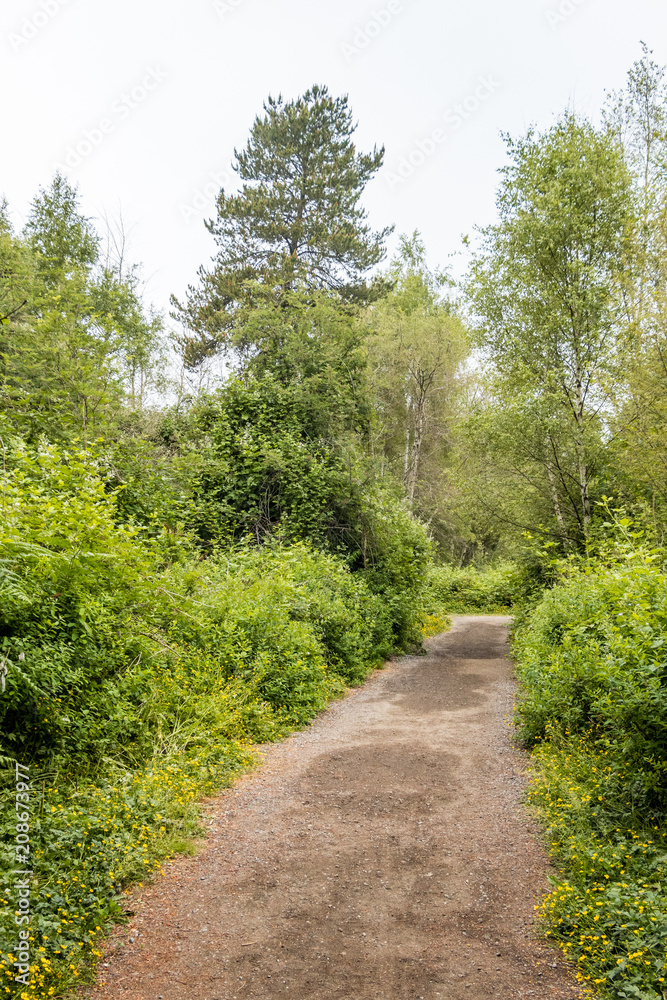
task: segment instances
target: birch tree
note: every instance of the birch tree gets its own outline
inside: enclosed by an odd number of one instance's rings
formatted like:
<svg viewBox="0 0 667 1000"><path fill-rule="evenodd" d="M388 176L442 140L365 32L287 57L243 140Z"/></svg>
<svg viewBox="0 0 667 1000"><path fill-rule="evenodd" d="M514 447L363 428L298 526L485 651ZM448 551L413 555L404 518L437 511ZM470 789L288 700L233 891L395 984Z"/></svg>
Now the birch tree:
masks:
<svg viewBox="0 0 667 1000"><path fill-rule="evenodd" d="M416 499L429 462L439 462L447 448L452 399L456 392L458 369L468 352L467 339L463 323L443 296L444 276L429 271L426 265L424 246L416 232L410 237L402 237L399 255L390 268L388 277L395 283L393 292L372 309L370 319L374 334L368 343L376 397L376 437L386 457L402 478L406 496L412 503Z"/></svg>
<svg viewBox="0 0 667 1000"><path fill-rule="evenodd" d="M532 130L518 140L506 137L510 163L504 168L497 201L499 222L481 231L482 242L471 267L467 287L477 323L478 342L493 364L506 398L538 401L539 405L523 407L539 414L545 403L555 416L560 438L555 443L548 423L543 428L542 469L547 491L554 499L553 514L557 523L572 499L564 485L576 481L576 517L579 537L586 540L590 530L595 472L592 454L597 452L613 387L618 379L627 342L628 328L624 302L632 276L635 233L631 179L618 138L609 130L597 131L590 123L568 112L544 135Z"/></svg>
<svg viewBox="0 0 667 1000"><path fill-rule="evenodd" d="M636 493L644 496L663 523L667 520L667 149L667 69L653 61L651 51L642 44L642 54L629 71L624 89L609 95L606 119L621 141L634 182L638 222L637 231L637 266L632 289L627 298L629 318L634 332L632 353L627 367L627 377L619 387L615 426L620 460Z"/></svg>

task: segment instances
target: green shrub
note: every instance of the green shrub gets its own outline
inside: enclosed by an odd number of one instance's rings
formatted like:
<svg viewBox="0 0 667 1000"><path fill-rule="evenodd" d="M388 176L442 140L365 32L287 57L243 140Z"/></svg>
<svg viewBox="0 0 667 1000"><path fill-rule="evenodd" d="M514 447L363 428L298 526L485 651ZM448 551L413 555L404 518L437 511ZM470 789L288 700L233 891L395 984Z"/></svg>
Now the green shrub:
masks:
<svg viewBox="0 0 667 1000"><path fill-rule="evenodd" d="M202 397L188 413L167 415L162 426L162 438L180 452L182 464L195 448L200 461L191 463L190 502L186 522L205 546L228 545L250 536L259 542L277 535L289 541L304 540L344 555L358 551L365 497L362 483L352 476L338 441L327 424L335 419L336 407L332 400L329 422L321 420L322 404L313 386L296 381L285 384L266 372L261 378L229 379L217 393Z"/></svg>
<svg viewBox="0 0 667 1000"><path fill-rule="evenodd" d="M642 787L637 785L631 762L623 759L618 747L593 730L576 736L560 729L549 729L546 739L534 751L535 771L528 802L545 827L550 850L562 873L540 908L546 933L558 941L566 956L577 963L581 978L594 985L602 997L662 999L667 979L667 890L667 835L664 812L647 810Z"/></svg>
<svg viewBox="0 0 667 1000"><path fill-rule="evenodd" d="M528 799L547 829L551 851L564 872L543 905L545 928L578 964L582 978L594 984L603 996L657 1000L664 995L667 974L667 894L664 887L667 874L667 707L665 651L667 647L667 578L651 556L638 549L624 552L617 563L591 563L573 570L523 617L515 631L514 647L521 690L516 719L520 736L533 750L535 772Z"/></svg>
<svg viewBox="0 0 667 1000"><path fill-rule="evenodd" d="M528 622L517 629L515 643L523 689L518 715L520 735L529 746L544 738L548 725L556 720L573 732L580 732L592 726L613 741L642 784L648 808L663 808L667 803L667 696L665 654L667 647L667 575L640 556L639 563L577 574L548 593L528 618Z"/></svg>
<svg viewBox="0 0 667 1000"><path fill-rule="evenodd" d="M505 614L511 611L523 596L522 581L519 570L512 564L508 563L496 567L479 570L473 567L461 569L445 565L441 566L432 566L429 571L426 593L429 604L433 611L441 609L448 613L465 614Z"/></svg>
<svg viewBox="0 0 667 1000"><path fill-rule="evenodd" d="M358 555L354 564L372 592L381 598L385 614L391 619L394 644L400 648L421 644L421 632L418 624L425 611L424 590L427 581L431 554L431 544L424 526L414 518L403 501L379 492L367 497L367 509L365 517L365 553Z"/></svg>
<svg viewBox="0 0 667 1000"><path fill-rule="evenodd" d="M414 625L431 550L427 530L413 516L405 501L375 484L349 433L357 418L329 397L337 382L327 381L327 396L321 398L319 380L282 382L273 374L264 372L261 377L228 380L218 393L200 399L188 413L167 415L162 426L163 439L178 452L177 472L188 480L188 516L181 520L182 506L174 502L172 522L190 528L205 551L242 542L249 537L262 544L279 538L284 542L305 542L343 558L353 571L363 574L372 592L383 596L393 615L395 640L401 645L418 640ZM136 470L130 476L131 504L123 497L124 510L145 510L145 497ZM167 507L171 501L163 488L157 488ZM350 390L338 387L343 396Z"/></svg>
<svg viewBox="0 0 667 1000"><path fill-rule="evenodd" d="M201 559L185 532L175 548L171 533L119 524L118 495L108 487L107 467L84 452L44 447L35 452L18 443L7 454L7 469L0 480L3 520L0 536L0 650L7 667L6 688L0 699L0 759L31 765L33 902L31 987L18 991L29 1000L65 990L83 972L107 923L121 915L121 886L149 872L197 830L197 800L228 783L254 760L250 745L278 738L307 723L349 684L358 683L391 653L418 639L418 590L430 551L425 531L398 501L375 499L372 513L373 559L356 574L338 555L316 551L306 543L270 541L261 548L244 543ZM0 901L0 977L12 975L15 900L8 885ZM13 829L12 768L1 796L0 847L6 871L11 870Z"/></svg>

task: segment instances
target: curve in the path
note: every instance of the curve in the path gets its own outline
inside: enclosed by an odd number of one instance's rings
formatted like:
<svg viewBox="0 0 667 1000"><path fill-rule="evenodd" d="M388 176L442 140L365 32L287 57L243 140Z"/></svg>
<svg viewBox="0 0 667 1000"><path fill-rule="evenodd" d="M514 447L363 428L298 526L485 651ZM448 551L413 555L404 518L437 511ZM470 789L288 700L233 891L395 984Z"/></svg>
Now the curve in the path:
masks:
<svg viewBox="0 0 667 1000"><path fill-rule="evenodd" d="M532 930L534 905L546 887L547 860L519 800L525 784L523 756L512 746L508 722L513 692L505 617L458 617L450 632L430 641L429 655L397 660L319 718L311 728L270 749L261 768L215 800L209 808L210 836L197 859L177 859L157 882L133 901L136 915L131 926L115 937L95 992L96 1000L277 1000L413 1000L489 1000L578 998L581 994L555 951L539 943Z"/></svg>

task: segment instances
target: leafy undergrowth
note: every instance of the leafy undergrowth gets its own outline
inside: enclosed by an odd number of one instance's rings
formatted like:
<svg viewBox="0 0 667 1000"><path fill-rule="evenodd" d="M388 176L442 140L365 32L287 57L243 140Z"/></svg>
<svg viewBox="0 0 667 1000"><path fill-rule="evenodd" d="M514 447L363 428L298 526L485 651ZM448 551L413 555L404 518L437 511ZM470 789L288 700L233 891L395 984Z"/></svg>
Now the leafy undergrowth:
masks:
<svg viewBox="0 0 667 1000"><path fill-rule="evenodd" d="M513 564L509 563L482 570L471 567L461 569L446 565L432 566L429 570L426 592L426 598L434 608L440 609L449 614L508 614L523 597L523 584L518 570Z"/></svg>
<svg viewBox="0 0 667 1000"><path fill-rule="evenodd" d="M564 874L540 908L547 932L559 942L565 954L579 965L580 976L608 997L663 998L667 979L667 834L662 816L647 816L643 809L633 811L632 786L614 748L605 749L605 740L594 732L578 736L556 733L535 751L536 770L528 801L546 827L552 854Z"/></svg>
<svg viewBox="0 0 667 1000"><path fill-rule="evenodd" d="M523 691L517 718L520 735L533 750L534 772L528 802L546 828L551 852L561 873L541 908L545 931L578 966L580 978L605 997L653 1000L667 996L667 831L665 822L667 799L667 577L655 564L654 556L631 548L620 553L616 565L592 564L557 585L517 627L514 646Z"/></svg>
<svg viewBox="0 0 667 1000"><path fill-rule="evenodd" d="M116 502L89 456L46 449L38 453L25 450L11 456L12 465L1 481L3 520L0 530L0 656L6 667L6 689L0 701L3 779L0 827L4 879L0 886L0 986L3 996L34 1000L65 993L90 974L97 954L96 944L114 920L122 919L123 888L154 873L164 857L184 848L199 831L199 802L254 764L252 745L276 740L307 724L329 703L395 652L420 645L422 635L417 582L426 558L426 537L417 524L386 506L381 513L391 556L368 573L352 573L342 559L298 543L239 547L203 558L179 536L146 537L137 529L118 523ZM17 982L19 891L12 873L16 866L15 762L30 769L30 967L23 982Z"/></svg>
<svg viewBox="0 0 667 1000"><path fill-rule="evenodd" d="M15 912L13 862L8 851L3 859L6 885L2 889L0 918L3 934L3 954L0 969L4 995L32 998L60 995L89 976L98 953L96 943L113 921L124 919L122 886L148 878L170 854L189 849L191 838L199 834L199 799L229 784L237 772L252 765L254 758L249 748L240 742L215 743L204 755L176 751L136 771L119 769L98 783L83 783L77 788L70 776L63 776L57 787L45 786L31 799L37 813L31 825L32 869L35 874L31 881L31 964L26 983L16 986L15 973L17 929L12 926ZM4 795L3 815L7 815L13 805ZM3 832L9 841L13 831L7 825Z"/></svg>

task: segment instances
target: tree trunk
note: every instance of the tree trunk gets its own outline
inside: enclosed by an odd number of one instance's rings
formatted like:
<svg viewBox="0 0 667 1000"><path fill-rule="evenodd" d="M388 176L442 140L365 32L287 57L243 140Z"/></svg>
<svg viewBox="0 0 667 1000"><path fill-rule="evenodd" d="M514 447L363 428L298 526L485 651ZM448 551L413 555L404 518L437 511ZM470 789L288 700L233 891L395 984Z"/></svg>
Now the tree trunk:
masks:
<svg viewBox="0 0 667 1000"><path fill-rule="evenodd" d="M576 403L575 418L577 426L577 442L576 446L578 461L579 483L582 508L582 521L585 539L588 539L591 519L591 510L589 486L589 472L586 457L584 434L584 404L581 375L577 371L576 384Z"/></svg>
<svg viewBox="0 0 667 1000"><path fill-rule="evenodd" d="M426 393L422 388L415 403L411 404L411 409L414 414L414 419L412 447L409 443L409 427L406 434L406 446L404 476L404 483L407 496L410 502L414 502L424 435L425 421Z"/></svg>
<svg viewBox="0 0 667 1000"><path fill-rule="evenodd" d="M404 470L404 482L407 486L410 457L410 408L408 407L406 420L405 437Z"/></svg>
<svg viewBox="0 0 667 1000"><path fill-rule="evenodd" d="M417 403L413 443L411 456L410 471L408 494L410 501L413 502L415 493L418 476L424 432L425 416L425 397L423 394Z"/></svg>
<svg viewBox="0 0 667 1000"><path fill-rule="evenodd" d="M561 533L564 543L568 549L571 545L571 541L569 537L563 516L557 489L556 478L554 474L553 467L551 463L547 461L546 465L551 491L554 511Z"/></svg>

